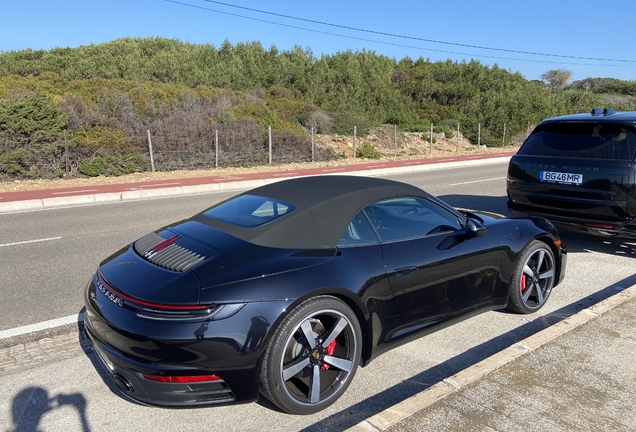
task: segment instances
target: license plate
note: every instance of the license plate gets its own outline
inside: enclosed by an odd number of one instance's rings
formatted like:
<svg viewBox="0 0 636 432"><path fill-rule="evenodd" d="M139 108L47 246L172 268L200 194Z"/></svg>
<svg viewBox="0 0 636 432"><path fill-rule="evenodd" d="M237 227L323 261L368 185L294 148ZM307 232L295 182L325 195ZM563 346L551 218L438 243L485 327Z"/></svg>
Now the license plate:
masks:
<svg viewBox="0 0 636 432"><path fill-rule="evenodd" d="M574 184L578 185L582 184L583 180L583 175L579 174L560 172L556 172L540 171L540 180L542 181L555 182L569 184Z"/></svg>

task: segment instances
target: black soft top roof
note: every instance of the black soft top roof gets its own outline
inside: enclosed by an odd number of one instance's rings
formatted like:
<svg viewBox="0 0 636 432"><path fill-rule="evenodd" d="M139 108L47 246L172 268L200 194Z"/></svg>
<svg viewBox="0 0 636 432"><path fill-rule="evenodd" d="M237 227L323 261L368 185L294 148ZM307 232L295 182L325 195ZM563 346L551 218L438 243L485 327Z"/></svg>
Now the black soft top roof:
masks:
<svg viewBox="0 0 636 432"><path fill-rule="evenodd" d="M251 243L267 247L300 249L335 248L346 227L358 211L370 203L385 198L404 195L429 196L423 191L412 185L380 178L334 175L296 178L269 184L244 193L271 198L289 203L297 207L294 211L268 223L257 227L242 227L200 214L191 219L214 227Z"/></svg>

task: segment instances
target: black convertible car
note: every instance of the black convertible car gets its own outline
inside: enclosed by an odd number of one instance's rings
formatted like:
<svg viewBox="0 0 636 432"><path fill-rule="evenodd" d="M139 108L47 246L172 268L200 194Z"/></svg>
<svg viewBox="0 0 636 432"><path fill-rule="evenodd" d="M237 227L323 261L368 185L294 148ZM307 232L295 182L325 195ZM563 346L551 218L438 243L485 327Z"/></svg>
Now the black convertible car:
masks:
<svg viewBox="0 0 636 432"><path fill-rule="evenodd" d="M553 288L565 277L566 251L553 226L543 218L508 219L456 210L414 186L384 179L347 176L324 176L293 179L260 187L222 202L188 219L152 232L103 260L86 289L85 329L101 362L124 393L141 403L164 406L194 406L256 400L260 392L282 410L303 415L324 409L342 395L352 380L359 364L365 365L382 352L480 312L507 307L519 313L533 313L543 307Z"/></svg>

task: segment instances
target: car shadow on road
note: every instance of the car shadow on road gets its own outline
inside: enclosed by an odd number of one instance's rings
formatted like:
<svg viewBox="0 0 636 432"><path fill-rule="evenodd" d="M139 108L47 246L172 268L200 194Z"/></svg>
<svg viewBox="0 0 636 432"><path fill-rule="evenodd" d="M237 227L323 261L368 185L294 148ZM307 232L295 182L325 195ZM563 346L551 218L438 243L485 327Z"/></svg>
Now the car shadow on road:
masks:
<svg viewBox="0 0 636 432"><path fill-rule="evenodd" d="M302 431L309 432L327 430L344 430L407 399L437 383L442 381L506 348L531 336L548 327L568 318L578 312L610 297L622 290L636 284L636 273L603 289L586 298L565 306L546 315L532 319L531 315L527 317L527 322L519 327L470 349L442 363L420 373L398 384L307 427ZM352 385L356 385L355 378Z"/></svg>
<svg viewBox="0 0 636 432"><path fill-rule="evenodd" d="M605 237L579 232L574 232L562 229L559 229L559 233L562 239L571 253L579 252L588 253L595 252L613 255L636 258L636 239L625 239L614 237ZM483 196L461 195L445 195L438 197L445 202L455 207L466 209L483 211L508 216L507 203L507 196Z"/></svg>

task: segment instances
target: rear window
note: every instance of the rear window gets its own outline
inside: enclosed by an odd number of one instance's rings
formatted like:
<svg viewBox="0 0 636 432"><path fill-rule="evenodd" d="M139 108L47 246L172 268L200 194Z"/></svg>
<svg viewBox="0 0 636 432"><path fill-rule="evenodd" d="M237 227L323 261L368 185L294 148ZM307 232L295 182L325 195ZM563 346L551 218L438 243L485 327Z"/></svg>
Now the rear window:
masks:
<svg viewBox="0 0 636 432"><path fill-rule="evenodd" d="M557 123L553 124L540 125L526 141L517 153L521 155L526 155L581 158L586 159L633 160L636 150L636 134L630 128L619 125L591 123Z"/></svg>
<svg viewBox="0 0 636 432"><path fill-rule="evenodd" d="M230 223L237 226L250 228L260 226L292 212L296 208L293 205L280 201L269 198L253 195L245 194L221 203L216 206L211 208L203 213L206 216Z"/></svg>

